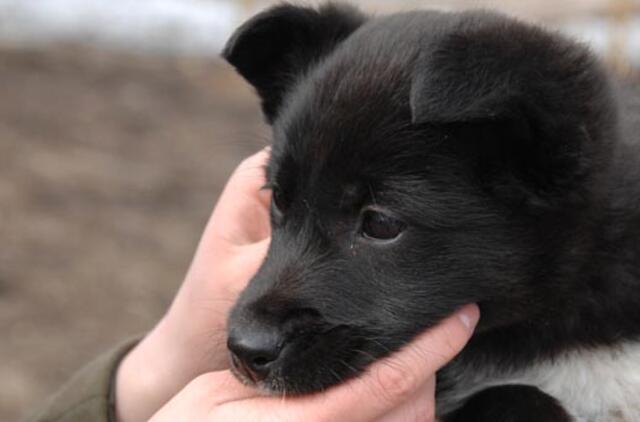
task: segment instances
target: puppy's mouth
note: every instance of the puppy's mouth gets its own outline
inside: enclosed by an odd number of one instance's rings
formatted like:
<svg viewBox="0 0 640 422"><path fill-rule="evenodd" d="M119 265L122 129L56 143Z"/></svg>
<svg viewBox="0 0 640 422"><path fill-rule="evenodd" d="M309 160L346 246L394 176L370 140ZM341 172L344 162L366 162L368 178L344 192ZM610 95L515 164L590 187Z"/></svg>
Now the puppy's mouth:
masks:
<svg viewBox="0 0 640 422"><path fill-rule="evenodd" d="M230 352L231 369L233 374L243 383L257 388L266 395L296 395L317 392L344 381L362 372L364 368L382 354L382 350L364 336L358 328L340 324L320 332L302 332L291 337L281 346L277 358L270 360L259 356L251 361L245 356L240 357L236 353Z"/></svg>

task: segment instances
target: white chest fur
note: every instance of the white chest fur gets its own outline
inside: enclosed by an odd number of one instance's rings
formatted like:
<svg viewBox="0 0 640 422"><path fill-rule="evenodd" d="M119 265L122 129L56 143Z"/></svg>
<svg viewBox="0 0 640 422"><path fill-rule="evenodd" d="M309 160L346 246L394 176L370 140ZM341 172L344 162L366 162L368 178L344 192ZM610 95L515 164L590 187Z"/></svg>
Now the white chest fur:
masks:
<svg viewBox="0 0 640 422"><path fill-rule="evenodd" d="M523 370L511 370L495 367L475 371L471 368L453 368L449 375L453 376L459 388L454 389L439 399L440 410L444 413L452 410L473 394L489 387L507 384L522 384L535 386L559 400L567 411L571 413L577 422L640 422L640 342L568 352L551 360L540 362Z"/></svg>

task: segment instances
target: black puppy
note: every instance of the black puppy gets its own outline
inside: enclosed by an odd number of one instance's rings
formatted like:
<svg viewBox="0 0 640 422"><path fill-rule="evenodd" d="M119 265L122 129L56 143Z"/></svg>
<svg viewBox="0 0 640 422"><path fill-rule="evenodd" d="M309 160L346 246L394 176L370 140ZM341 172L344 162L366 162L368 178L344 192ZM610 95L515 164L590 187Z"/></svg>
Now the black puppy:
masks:
<svg viewBox="0 0 640 422"><path fill-rule="evenodd" d="M272 393L298 394L320 390L357 374L375 359L386 356L466 303L479 303L482 317L476 333L464 351L438 375L437 411L445 421L640 421L640 149L633 143L640 132L640 104L628 86L617 100L601 65L582 44L497 14L477 11L462 13L417 12L369 19L350 7L329 5L317 10L282 4L254 17L237 30L222 55L256 88L273 132L273 151L267 170L268 186L273 190L272 215L273 236L267 258L233 309L229 323L229 347L240 378Z"/></svg>

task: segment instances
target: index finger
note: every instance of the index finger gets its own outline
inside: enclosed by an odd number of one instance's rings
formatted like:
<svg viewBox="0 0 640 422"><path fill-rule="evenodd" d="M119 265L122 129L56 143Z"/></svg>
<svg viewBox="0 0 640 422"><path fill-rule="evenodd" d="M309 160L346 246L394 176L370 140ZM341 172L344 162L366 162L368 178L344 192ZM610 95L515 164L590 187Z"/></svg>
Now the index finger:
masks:
<svg viewBox="0 0 640 422"><path fill-rule="evenodd" d="M255 196L257 192L261 192L266 182L265 174L265 170L270 154L271 148L267 147L254 154L244 159L235 170L229 180L221 196L225 197L233 196L232 200L241 200L247 195L250 197L256 197L262 204L265 208L269 208L269 195L265 194Z"/></svg>
<svg viewBox="0 0 640 422"><path fill-rule="evenodd" d="M210 244L215 244L221 240L226 244L232 246L242 246L260 241L270 236L269 209L271 195L269 191L263 189L266 182L265 168L270 152L268 147L259 152L245 159L236 169L227 183L220 197L209 222L203 238L204 248Z"/></svg>

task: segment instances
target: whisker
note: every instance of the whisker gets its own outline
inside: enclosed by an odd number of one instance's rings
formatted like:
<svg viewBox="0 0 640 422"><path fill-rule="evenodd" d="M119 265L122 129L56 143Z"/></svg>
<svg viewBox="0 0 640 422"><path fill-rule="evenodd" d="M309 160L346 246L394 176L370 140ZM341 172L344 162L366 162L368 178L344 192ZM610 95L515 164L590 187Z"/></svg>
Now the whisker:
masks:
<svg viewBox="0 0 640 422"><path fill-rule="evenodd" d="M360 372L354 367L344 360L340 358L339 363L340 363L350 370L353 373L351 374L356 374Z"/></svg>

